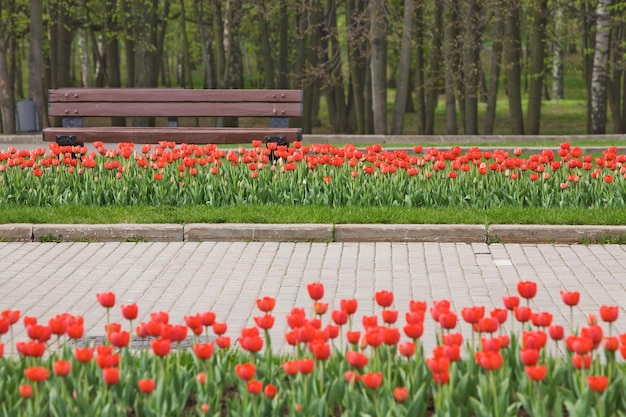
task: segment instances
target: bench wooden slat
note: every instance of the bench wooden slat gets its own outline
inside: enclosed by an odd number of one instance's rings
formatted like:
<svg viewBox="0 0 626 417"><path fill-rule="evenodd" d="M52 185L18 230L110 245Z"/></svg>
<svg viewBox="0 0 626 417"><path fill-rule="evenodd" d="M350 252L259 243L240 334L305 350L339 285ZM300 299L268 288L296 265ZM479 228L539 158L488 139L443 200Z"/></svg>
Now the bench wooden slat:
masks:
<svg viewBox="0 0 626 417"><path fill-rule="evenodd" d="M100 127L78 128L58 128L54 127L45 129L43 134L44 140L54 142L57 136L74 136L77 142L93 142L100 141L110 143L123 142L146 143L155 143L162 140L180 143L207 144L250 143L254 140L263 140L269 136L283 136L290 143L301 139L301 129L297 128L190 128L178 127L174 128L158 127Z"/></svg>
<svg viewBox="0 0 626 417"><path fill-rule="evenodd" d="M171 117L199 117L208 116L225 117L229 116L238 117L292 117L301 115L301 103L265 103L253 102L233 103L229 102L219 103L198 103L182 102L178 103L148 102L125 102L121 103L109 102L82 102L80 103L49 103L49 115L62 117L123 116L133 117L138 116Z"/></svg>
<svg viewBox="0 0 626 417"><path fill-rule="evenodd" d="M49 90L49 103L78 102L210 102L284 102L302 103L302 90L267 90L245 89L186 89L174 88L170 89L156 88L138 88L134 89L114 88L66 88L62 89Z"/></svg>

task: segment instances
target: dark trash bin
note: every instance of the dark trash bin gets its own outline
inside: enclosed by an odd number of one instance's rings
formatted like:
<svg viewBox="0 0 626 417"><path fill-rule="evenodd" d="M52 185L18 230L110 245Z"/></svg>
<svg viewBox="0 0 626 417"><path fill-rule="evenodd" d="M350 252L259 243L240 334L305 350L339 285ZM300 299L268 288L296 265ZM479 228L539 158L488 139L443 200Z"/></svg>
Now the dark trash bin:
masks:
<svg viewBox="0 0 626 417"><path fill-rule="evenodd" d="M39 131L39 124L38 117L35 104L32 99L27 99L16 102L16 130L19 132L30 132Z"/></svg>

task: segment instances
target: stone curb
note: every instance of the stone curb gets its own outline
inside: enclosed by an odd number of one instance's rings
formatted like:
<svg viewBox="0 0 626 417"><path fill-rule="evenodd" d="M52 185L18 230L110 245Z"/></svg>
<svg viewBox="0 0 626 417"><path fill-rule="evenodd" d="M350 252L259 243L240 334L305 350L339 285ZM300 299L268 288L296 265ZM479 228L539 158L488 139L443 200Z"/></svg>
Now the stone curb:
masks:
<svg viewBox="0 0 626 417"><path fill-rule="evenodd" d="M77 224L1 224L0 229L0 242L123 242L246 241L323 242L426 242L449 243L546 243L551 244L606 243L626 241L626 226L499 225L447 224L286 224L115 224L108 225Z"/></svg>
<svg viewBox="0 0 626 417"><path fill-rule="evenodd" d="M596 226L590 225L568 226L524 225L491 225L488 229L488 243L555 243L564 244L587 243L604 243L613 241L620 242L626 241L626 226Z"/></svg>

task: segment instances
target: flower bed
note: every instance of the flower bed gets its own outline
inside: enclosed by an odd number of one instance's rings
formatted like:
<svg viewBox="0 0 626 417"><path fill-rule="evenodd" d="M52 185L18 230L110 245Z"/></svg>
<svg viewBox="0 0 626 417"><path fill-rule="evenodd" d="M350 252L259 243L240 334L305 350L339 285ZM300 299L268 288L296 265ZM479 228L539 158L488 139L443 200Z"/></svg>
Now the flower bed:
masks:
<svg viewBox="0 0 626 417"><path fill-rule="evenodd" d="M378 144L359 149L354 146L311 145L306 147L297 141L292 147L265 148L256 140L251 147L225 150L212 145L202 146L163 142L155 146L145 145L138 149L131 143L122 143L111 149L95 142L97 152L89 152L86 147L59 147L53 143L49 151L43 148L30 151L11 149L0 153L0 203L17 203L37 206L70 204L93 205L207 205L259 204L347 206L458 207L489 208L510 207L624 207L626 199L626 156L613 147L606 148L602 156L583 155L580 149L564 142L558 151L547 150L522 158L520 149L510 154L502 150L485 151L472 147L464 151L459 147L444 149L415 147L412 151L386 151Z"/></svg>
<svg viewBox="0 0 626 417"><path fill-rule="evenodd" d="M342 299L336 307L324 302L324 286L316 281L306 286L313 305L292 309L286 317L274 317L275 298L257 298L258 315L253 326L240 329L236 342L226 335L228 326L210 311L184 316L184 323L170 323L167 311L150 312L148 321L137 323L138 304L117 306L114 292L97 293L96 298L107 314L106 343L84 347L75 346L84 333L83 318L66 312L47 319L25 316L18 310L4 310L0 316L0 334L11 338L8 346L0 343L0 415L13 417L87 415L126 416L188 416L192 415L413 416L612 416L626 413L625 370L621 357L626 356L626 334L619 335L615 326L620 311L618 306L600 306L597 316L591 313L582 327L575 322L573 313L581 295L575 291L560 291L561 298L571 311L567 324L553 323L552 313L529 307L538 290L535 282L519 281L517 295L503 295L503 304L488 311L484 306L468 306L455 313L447 300L412 301L406 306L394 307L394 293L382 290L374 294L378 315L360 315L356 299ZM285 319L289 329L284 335L293 352L279 355L272 350L269 332L277 319ZM435 321L438 344L431 352L424 352L421 342L425 320ZM13 341L13 330L21 323L25 324L28 340ZM174 349L191 334L194 339L193 348ZM460 319L469 324L472 332L464 335L460 332ZM140 339L142 348L129 349Z"/></svg>

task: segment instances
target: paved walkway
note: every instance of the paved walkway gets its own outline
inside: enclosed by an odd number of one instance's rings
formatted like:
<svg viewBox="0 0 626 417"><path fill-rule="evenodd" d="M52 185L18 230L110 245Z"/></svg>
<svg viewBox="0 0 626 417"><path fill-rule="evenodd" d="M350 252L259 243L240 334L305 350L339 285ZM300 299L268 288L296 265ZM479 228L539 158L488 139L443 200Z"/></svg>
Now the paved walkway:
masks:
<svg viewBox="0 0 626 417"><path fill-rule="evenodd" d="M531 304L534 309L554 313L556 323L566 325L569 311L560 301L559 290L564 289L581 291L581 303L575 310L576 323L583 326L587 312L597 312L600 305L622 305L626 297L626 287L623 279L626 268L626 245L585 245L381 242L356 243L204 242L149 242L63 243L0 242L0 290L2 294L0 309L20 309L23 315L37 316L42 322L62 312L84 315L87 336L98 336L104 333L105 311L96 301L96 292L115 291L119 304L138 302L141 321L152 311L169 311L172 322L182 323L184 315L210 310L216 313L218 321L227 321L229 328L228 334L235 339L241 327L254 325L252 317L259 314L255 306L256 297L276 296L276 324L272 332L273 343L279 349L286 349L283 335L287 328L284 316L295 306L312 310L305 284L316 281L324 282L326 292L324 300L330 303L330 309L337 308L341 298L358 298L357 318L378 313L373 297L375 290L392 290L395 294L395 308L401 311L399 324L404 325L404 314L411 299L431 301L447 298L458 313L463 306L483 305L488 309L502 306L501 296L515 293L518 280L538 281L538 294ZM427 350L434 346L434 322L427 317L424 341ZM112 310L112 320L123 321L118 306ZM469 327L460 321L460 329L469 336ZM625 319L623 310L616 327L626 329L620 322ZM18 326L17 338L25 339L24 331Z"/></svg>

